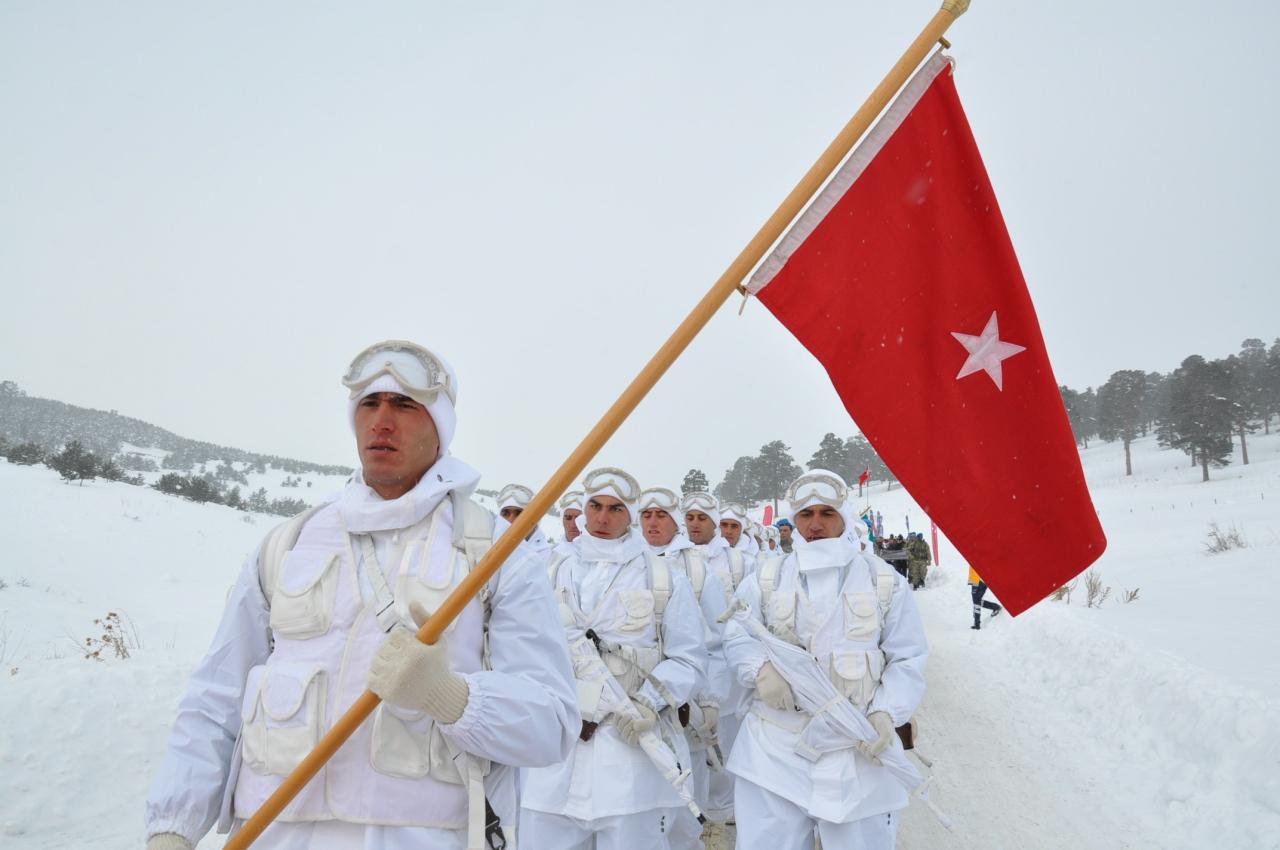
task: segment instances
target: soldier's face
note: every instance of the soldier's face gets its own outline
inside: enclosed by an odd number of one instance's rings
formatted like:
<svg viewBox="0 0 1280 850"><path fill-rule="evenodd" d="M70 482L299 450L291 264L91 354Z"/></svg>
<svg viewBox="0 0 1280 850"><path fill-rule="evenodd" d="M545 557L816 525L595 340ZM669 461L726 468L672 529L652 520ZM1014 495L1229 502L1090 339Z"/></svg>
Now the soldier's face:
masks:
<svg viewBox="0 0 1280 850"><path fill-rule="evenodd" d="M509 523L513 522L523 512L523 508L515 506L510 506L500 509L500 516Z"/></svg>
<svg viewBox="0 0 1280 850"><path fill-rule="evenodd" d="M406 396L389 392L372 393L361 399L356 408L354 421L357 442L365 483L384 499L398 498L411 490L434 463L439 453L439 436L434 421L423 405Z"/></svg>
<svg viewBox="0 0 1280 850"><path fill-rule="evenodd" d="M790 541L792 537L793 529L789 524L779 527L780 540L785 541Z"/></svg>
<svg viewBox="0 0 1280 850"><path fill-rule="evenodd" d="M833 539L840 536L845 531L845 524L843 518L836 509L825 505L818 505L800 510L794 518L800 534L805 540L810 542L823 539Z"/></svg>
<svg viewBox="0 0 1280 850"><path fill-rule="evenodd" d="M565 511L562 515L562 523L566 541L571 542L578 537L581 533L576 524L576 520L582 513L581 509L571 508Z"/></svg>
<svg viewBox="0 0 1280 850"><path fill-rule="evenodd" d="M630 527L631 519L628 509L618 498L601 495L590 498L586 504L587 530L592 536L603 539L616 539L625 535Z"/></svg>
<svg viewBox="0 0 1280 850"><path fill-rule="evenodd" d="M742 534L742 524L734 520L722 519L720 523L720 533L724 537L731 547L736 546Z"/></svg>
<svg viewBox="0 0 1280 850"><path fill-rule="evenodd" d="M687 531L691 541L698 545L706 545L715 537L715 526L710 516L700 511L687 511L685 518Z"/></svg>
<svg viewBox="0 0 1280 850"><path fill-rule="evenodd" d="M667 511L656 508L649 508L641 512L641 527L648 544L655 546L664 546L670 543L678 530L677 524Z"/></svg>

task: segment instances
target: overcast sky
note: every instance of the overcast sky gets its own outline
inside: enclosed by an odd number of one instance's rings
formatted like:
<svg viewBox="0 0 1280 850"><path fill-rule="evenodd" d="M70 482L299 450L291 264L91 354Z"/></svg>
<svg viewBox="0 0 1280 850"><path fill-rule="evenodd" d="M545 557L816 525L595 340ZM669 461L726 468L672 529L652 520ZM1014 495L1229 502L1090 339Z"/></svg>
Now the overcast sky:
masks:
<svg viewBox="0 0 1280 850"><path fill-rule="evenodd" d="M34 394L139 417L191 438L328 463L355 462L340 375L355 352L378 338L412 338L451 359L460 375L458 454L483 470L487 486L544 481L778 204L937 8L930 0L777 4L737 2L60 3L5 1L0 9L0 375ZM1169 371L1190 353L1225 357L1246 337L1280 337L1276 64L1270 53L1280 17L1276 3L1028 2L978 0L951 30L959 90L1028 281L1059 382L1083 389L1124 368ZM672 486L694 465L716 482L736 457L780 437L803 465L824 432L855 432L820 365L756 302L739 318L734 297L598 458L631 470L645 483ZM868 321L875 321L876 293L867 293Z"/></svg>

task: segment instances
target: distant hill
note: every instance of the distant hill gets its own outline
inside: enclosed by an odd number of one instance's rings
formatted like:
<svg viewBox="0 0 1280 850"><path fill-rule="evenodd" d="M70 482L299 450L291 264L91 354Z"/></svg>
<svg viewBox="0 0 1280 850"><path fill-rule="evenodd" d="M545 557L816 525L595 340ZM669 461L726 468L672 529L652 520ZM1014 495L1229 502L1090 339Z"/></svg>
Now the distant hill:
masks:
<svg viewBox="0 0 1280 850"><path fill-rule="evenodd" d="M86 448L103 457L111 457L120 453L125 444L168 451L162 466L168 469L189 470L195 465L217 461L245 463L264 471L268 465L295 474L312 472L324 475L348 475L353 471L350 467L317 464L273 455L267 455L185 438L152 424L111 411L89 409L54 400L29 396L13 381L0 381L0 437L12 444L30 442L38 443L48 452L57 452L70 440L77 440Z"/></svg>

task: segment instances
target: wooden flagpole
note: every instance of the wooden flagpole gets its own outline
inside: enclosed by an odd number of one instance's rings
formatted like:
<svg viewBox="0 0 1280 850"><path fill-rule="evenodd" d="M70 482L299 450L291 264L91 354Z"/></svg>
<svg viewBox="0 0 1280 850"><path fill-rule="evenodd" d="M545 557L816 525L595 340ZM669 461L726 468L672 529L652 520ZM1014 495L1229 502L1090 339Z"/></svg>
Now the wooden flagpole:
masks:
<svg viewBox="0 0 1280 850"><path fill-rule="evenodd" d="M970 0L945 0L938 11L787 197L668 339L483 558L416 634L423 643L433 644L557 500L565 492L645 396L773 245L845 157L954 21L969 8ZM255 840L376 708L381 698L366 690L329 730L314 748L224 847L228 850L244 850Z"/></svg>

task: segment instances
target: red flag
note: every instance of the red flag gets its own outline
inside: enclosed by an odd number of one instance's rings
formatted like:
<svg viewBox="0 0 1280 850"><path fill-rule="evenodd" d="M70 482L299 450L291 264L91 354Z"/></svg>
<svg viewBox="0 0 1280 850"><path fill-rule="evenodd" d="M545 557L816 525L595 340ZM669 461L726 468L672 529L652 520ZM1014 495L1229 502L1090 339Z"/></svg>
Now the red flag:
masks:
<svg viewBox="0 0 1280 850"><path fill-rule="evenodd" d="M861 486L868 483L870 478L870 471L868 466L859 476L858 481L859 486Z"/></svg>
<svg viewBox="0 0 1280 850"><path fill-rule="evenodd" d="M763 516L763 524L767 526L772 524L773 518L773 505L765 505Z"/></svg>
<svg viewBox="0 0 1280 850"><path fill-rule="evenodd" d="M890 469L1013 613L1023 611L1083 570L1103 553L1106 541L1088 492L1075 444L1024 279L955 88L950 58L936 54L910 81L887 112L756 272L748 287L824 365L848 411ZM884 375L887 386L866 376Z"/></svg>

